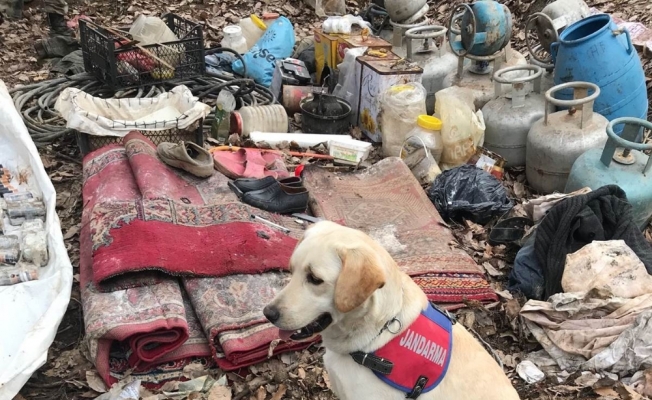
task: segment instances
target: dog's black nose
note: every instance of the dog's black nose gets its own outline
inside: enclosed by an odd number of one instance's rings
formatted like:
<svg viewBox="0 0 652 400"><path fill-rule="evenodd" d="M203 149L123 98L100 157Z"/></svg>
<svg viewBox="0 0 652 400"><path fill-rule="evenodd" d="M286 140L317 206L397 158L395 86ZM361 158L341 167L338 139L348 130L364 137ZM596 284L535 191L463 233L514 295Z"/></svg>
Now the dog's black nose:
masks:
<svg viewBox="0 0 652 400"><path fill-rule="evenodd" d="M263 313L266 318L272 323L274 323L280 318L280 314L279 310L275 307L268 305L263 309Z"/></svg>

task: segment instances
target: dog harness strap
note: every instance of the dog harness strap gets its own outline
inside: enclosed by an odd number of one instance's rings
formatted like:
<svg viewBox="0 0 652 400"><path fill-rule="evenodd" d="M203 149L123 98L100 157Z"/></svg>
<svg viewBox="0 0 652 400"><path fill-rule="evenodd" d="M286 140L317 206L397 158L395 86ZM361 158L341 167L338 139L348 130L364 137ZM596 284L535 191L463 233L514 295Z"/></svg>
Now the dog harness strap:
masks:
<svg viewBox="0 0 652 400"><path fill-rule="evenodd" d="M351 357L359 364L375 372L380 374L387 375L391 373L393 369L393 364L391 361L378 357L372 353L365 353L360 351L358 352L350 353Z"/></svg>
<svg viewBox="0 0 652 400"><path fill-rule="evenodd" d="M420 376L416 383L411 392L406 395L407 400L408 399L416 399L422 394L423 390L426 386L428 379L427 377L422 375L423 376Z"/></svg>
<svg viewBox="0 0 652 400"><path fill-rule="evenodd" d="M384 346L373 353L358 352L350 354L357 363L372 370L377 377L387 384L405 393L407 399L416 399L422 394L430 391L437 387L445 375L450 361L452 348L452 328L453 322L449 314L429 305L410 326ZM392 367L384 370L378 366L392 365Z"/></svg>

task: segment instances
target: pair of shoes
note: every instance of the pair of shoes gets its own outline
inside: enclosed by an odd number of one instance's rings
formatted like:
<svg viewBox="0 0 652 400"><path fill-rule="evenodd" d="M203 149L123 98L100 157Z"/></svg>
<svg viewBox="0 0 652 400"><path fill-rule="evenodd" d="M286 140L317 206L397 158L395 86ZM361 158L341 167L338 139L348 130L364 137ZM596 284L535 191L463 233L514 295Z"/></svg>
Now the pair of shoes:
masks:
<svg viewBox="0 0 652 400"><path fill-rule="evenodd" d="M212 176L214 172L214 164L211 154L204 148L192 142L183 142L177 143L173 143L165 142L158 145L157 150L158 155L163 162L170 166L182 169L200 178L206 178Z"/></svg>
<svg viewBox="0 0 652 400"><path fill-rule="evenodd" d="M256 180L241 180L238 183L234 182L232 187L236 188L243 193L242 197L242 201L247 204L263 210L280 214L288 214L304 212L308 206L309 196L307 189L304 187L301 178L295 177L286 178L279 181L269 177L253 182Z"/></svg>
<svg viewBox="0 0 652 400"><path fill-rule="evenodd" d="M303 186L302 178L296 177L290 177L278 180L278 181L271 176L260 179L238 179L228 182L228 186L234 191L238 198L242 198L245 193L261 190L266 188L276 183L287 186L299 188Z"/></svg>
<svg viewBox="0 0 652 400"><path fill-rule="evenodd" d="M234 179L248 178L255 179L261 179L269 176L276 179L281 179L290 176L281 155L263 150L257 149L242 148L234 152L232 151L214 151L213 156L216 169L229 178Z"/></svg>

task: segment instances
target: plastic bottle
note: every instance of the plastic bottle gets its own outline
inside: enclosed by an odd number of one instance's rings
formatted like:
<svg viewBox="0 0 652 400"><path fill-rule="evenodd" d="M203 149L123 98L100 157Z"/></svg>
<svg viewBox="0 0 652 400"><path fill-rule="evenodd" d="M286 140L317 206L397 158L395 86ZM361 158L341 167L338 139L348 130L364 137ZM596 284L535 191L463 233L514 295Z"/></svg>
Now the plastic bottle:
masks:
<svg viewBox="0 0 652 400"><path fill-rule="evenodd" d="M241 27L236 25L228 25L223 30L224 37L221 43L221 47L229 48L236 51L240 54L244 54L248 49L247 41L243 36Z"/></svg>
<svg viewBox="0 0 652 400"><path fill-rule="evenodd" d="M441 135L442 121L435 117L427 115L420 115L417 119L417 126L408 133L407 137L415 136L420 137L436 161L440 161L443 149L443 143Z"/></svg>
<svg viewBox="0 0 652 400"><path fill-rule="evenodd" d="M211 128L211 136L219 142L222 143L226 142L230 133L230 116L236 106L236 101L234 96L229 90L223 89L220 92L216 101L215 120Z"/></svg>
<svg viewBox="0 0 652 400"><path fill-rule="evenodd" d="M327 18L324 22L322 28L324 33L345 34L352 34L352 25L357 25L362 29L367 28L371 28L370 24L362 19L362 17L358 16L348 15L343 16L332 16Z"/></svg>
<svg viewBox="0 0 652 400"><path fill-rule="evenodd" d="M139 41L141 45L157 44L171 42L179 40L174 33L163 20L157 17L141 14L133 23L129 31L135 40Z"/></svg>
<svg viewBox="0 0 652 400"><path fill-rule="evenodd" d="M247 50L251 49L257 42L262 36L267 28L267 25L259 17L253 14L248 18L240 19L239 25L242 31L242 35L245 39L247 44Z"/></svg>
<svg viewBox="0 0 652 400"><path fill-rule="evenodd" d="M248 137L250 133L256 131L265 132L288 133L288 117L285 108L279 104L274 105L256 106L247 106L231 113L231 119L230 123L231 133L236 133Z"/></svg>

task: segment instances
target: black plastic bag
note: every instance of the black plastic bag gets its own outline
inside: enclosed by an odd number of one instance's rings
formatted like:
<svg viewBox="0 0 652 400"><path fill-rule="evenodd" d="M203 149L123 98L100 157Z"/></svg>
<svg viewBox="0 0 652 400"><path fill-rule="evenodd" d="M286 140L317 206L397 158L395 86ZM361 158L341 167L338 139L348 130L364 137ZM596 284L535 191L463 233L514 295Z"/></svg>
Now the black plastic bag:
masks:
<svg viewBox="0 0 652 400"><path fill-rule="evenodd" d="M507 191L499 180L489 173L471 165L465 165L445 171L435 179L428 193L429 197L444 220L460 222L464 219L483 225L495 217L500 217L510 210L514 204L507 196Z"/></svg>

